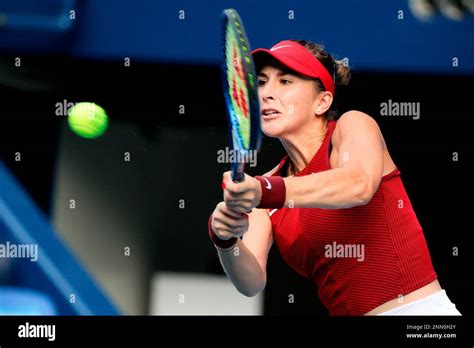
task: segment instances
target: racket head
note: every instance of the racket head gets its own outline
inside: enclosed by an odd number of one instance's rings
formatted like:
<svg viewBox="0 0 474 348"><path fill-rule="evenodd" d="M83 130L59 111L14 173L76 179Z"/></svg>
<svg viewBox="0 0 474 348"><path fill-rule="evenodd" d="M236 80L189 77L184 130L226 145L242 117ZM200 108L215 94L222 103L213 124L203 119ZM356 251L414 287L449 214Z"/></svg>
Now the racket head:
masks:
<svg viewBox="0 0 474 348"><path fill-rule="evenodd" d="M235 9L225 9L222 16L223 34L223 48L221 65L223 89L228 118L229 127L230 147L233 152L235 160L231 164L232 181L238 182L244 180L245 159L251 158L251 151L259 152L261 142L260 109L259 105L257 77L249 43L242 20Z"/></svg>

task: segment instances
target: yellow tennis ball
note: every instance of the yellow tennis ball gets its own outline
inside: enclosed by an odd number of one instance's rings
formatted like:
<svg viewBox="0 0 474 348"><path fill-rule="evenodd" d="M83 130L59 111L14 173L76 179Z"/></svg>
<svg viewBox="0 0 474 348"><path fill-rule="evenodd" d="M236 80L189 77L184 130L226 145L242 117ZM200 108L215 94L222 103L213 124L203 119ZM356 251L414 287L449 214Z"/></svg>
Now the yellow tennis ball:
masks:
<svg viewBox="0 0 474 348"><path fill-rule="evenodd" d="M68 123L71 130L78 135L85 138L95 138L101 136L106 131L108 124L108 116L103 108L94 103L86 102L81 102L71 107L68 113Z"/></svg>

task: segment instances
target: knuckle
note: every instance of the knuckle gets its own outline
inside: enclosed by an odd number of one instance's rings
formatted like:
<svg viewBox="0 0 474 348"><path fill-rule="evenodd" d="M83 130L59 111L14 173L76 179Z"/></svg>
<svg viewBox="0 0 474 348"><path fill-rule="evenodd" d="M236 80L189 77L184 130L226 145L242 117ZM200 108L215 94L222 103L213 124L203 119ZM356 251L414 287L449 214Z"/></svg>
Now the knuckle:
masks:
<svg viewBox="0 0 474 348"><path fill-rule="evenodd" d="M239 226L235 227L233 230L233 234L235 235L239 235L242 231L241 227Z"/></svg>
<svg viewBox="0 0 474 348"><path fill-rule="evenodd" d="M228 237L225 232L221 231L219 231L216 233L217 235L220 239L224 239L224 240L228 238Z"/></svg>
<svg viewBox="0 0 474 348"><path fill-rule="evenodd" d="M247 228L244 226L240 228L239 233L240 236L244 235L247 231Z"/></svg>

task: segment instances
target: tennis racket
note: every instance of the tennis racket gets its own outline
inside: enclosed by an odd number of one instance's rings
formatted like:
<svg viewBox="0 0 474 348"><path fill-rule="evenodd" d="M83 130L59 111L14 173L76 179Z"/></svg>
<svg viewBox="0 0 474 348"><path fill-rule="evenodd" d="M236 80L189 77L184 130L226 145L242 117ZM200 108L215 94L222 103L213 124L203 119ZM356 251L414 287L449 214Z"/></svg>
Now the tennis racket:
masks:
<svg viewBox="0 0 474 348"><path fill-rule="evenodd" d="M222 17L223 29L223 53L221 65L223 88L228 118L230 143L234 160L231 163L231 174L233 182L240 182L244 180L245 164L251 156L251 151L254 155L259 151L261 143L260 110L258 99L258 90L257 79L253 60L250 54L251 50L242 21L236 10L232 9L225 9Z"/></svg>

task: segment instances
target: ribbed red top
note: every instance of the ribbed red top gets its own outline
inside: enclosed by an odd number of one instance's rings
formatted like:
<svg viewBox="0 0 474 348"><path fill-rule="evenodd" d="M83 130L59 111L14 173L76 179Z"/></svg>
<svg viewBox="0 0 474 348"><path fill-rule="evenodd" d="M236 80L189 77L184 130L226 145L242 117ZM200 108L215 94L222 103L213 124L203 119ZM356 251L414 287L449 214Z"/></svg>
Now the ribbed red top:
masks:
<svg viewBox="0 0 474 348"><path fill-rule="evenodd" d="M435 280L437 276L434 270L423 232L403 185L399 171L396 167L392 172L383 177L378 189L369 203L363 206L341 209L297 208L284 208L276 210L269 210L275 241L283 258L297 272L315 282L321 302L326 306L331 315L362 315L390 300L411 292ZM297 176L302 176L330 169L329 158L329 143L337 121L330 121L329 130L320 148L311 161ZM281 160L277 171L272 175L281 175L280 171L287 166L288 155ZM347 251L340 255L341 250ZM283 177L287 173L283 170Z"/></svg>

